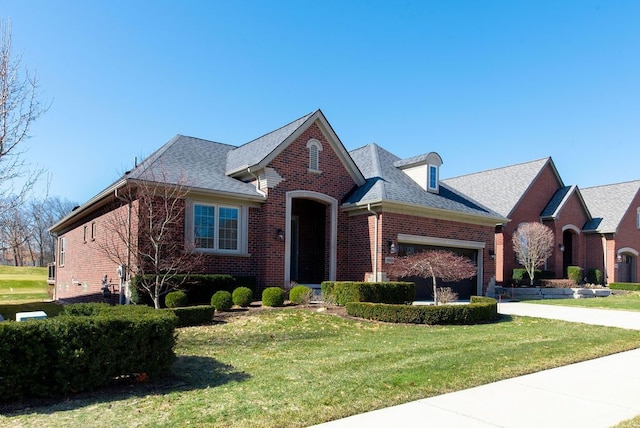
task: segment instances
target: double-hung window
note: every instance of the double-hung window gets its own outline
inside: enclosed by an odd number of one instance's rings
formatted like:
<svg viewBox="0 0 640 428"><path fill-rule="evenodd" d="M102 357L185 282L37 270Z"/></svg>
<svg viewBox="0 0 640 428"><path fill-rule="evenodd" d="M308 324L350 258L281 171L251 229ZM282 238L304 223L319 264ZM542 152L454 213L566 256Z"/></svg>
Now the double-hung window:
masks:
<svg viewBox="0 0 640 428"><path fill-rule="evenodd" d="M236 252L240 251L240 209L236 207L223 206L219 205L194 203L193 208L193 233L195 248L199 249Z"/></svg>
<svg viewBox="0 0 640 428"><path fill-rule="evenodd" d="M64 266L65 262L66 246L66 238L62 236L59 240L59 253L58 266Z"/></svg>

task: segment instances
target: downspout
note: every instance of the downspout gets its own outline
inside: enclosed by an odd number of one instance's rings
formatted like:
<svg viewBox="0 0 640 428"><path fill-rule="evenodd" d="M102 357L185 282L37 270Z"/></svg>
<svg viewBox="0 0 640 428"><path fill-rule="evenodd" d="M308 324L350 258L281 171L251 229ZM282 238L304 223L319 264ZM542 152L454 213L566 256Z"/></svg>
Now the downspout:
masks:
<svg viewBox="0 0 640 428"><path fill-rule="evenodd" d="M603 253L604 279L605 285L609 283L609 269L607 265L607 247L606 238L604 234L601 235L601 240L603 249Z"/></svg>
<svg viewBox="0 0 640 428"><path fill-rule="evenodd" d="M373 282L378 282L378 265L377 267L378 259L378 233L379 213L375 212L376 211L371 210L371 205L370 202L367 206L367 211L375 216L374 233L374 253L373 274L373 278L374 276Z"/></svg>
<svg viewBox="0 0 640 428"><path fill-rule="evenodd" d="M253 177L256 181L256 191L264 197L267 197L266 193L260 189L260 181L258 177L252 172L250 167L247 168L247 173Z"/></svg>
<svg viewBox="0 0 640 428"><path fill-rule="evenodd" d="M124 273L123 271L123 278L120 278L119 285L119 304L123 304L123 298L122 289L123 281L129 279L129 272L131 264L131 226L132 208L132 204L131 200L122 197L118 195L118 188L116 187L114 191L114 196L118 199L128 204L127 219L127 240L126 244L127 250L127 263L126 268ZM129 299L127 296L126 301L128 305Z"/></svg>

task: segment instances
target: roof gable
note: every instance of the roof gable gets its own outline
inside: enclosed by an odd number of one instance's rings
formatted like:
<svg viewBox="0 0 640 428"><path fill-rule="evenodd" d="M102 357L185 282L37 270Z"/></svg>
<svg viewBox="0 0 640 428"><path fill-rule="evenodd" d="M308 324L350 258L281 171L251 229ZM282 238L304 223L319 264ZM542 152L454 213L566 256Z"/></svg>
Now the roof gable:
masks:
<svg viewBox="0 0 640 428"><path fill-rule="evenodd" d="M314 123L316 123L339 158L357 185L364 185L364 177L327 120L321 110L317 110L300 118L276 130L264 135L229 152L227 156L226 171L227 176L240 178L249 173L264 169L273 159L281 153L299 136Z"/></svg>
<svg viewBox="0 0 640 428"><path fill-rule="evenodd" d="M528 162L480 172L442 180L443 183L475 200L505 217L510 217L511 214L545 168L549 165L562 187L562 181L551 158L549 157Z"/></svg>
<svg viewBox="0 0 640 428"><path fill-rule="evenodd" d="M556 219L559 215L564 206L565 206L574 194L576 196L588 219L591 219L591 214L584 200L580 191L576 185L565 186L557 190L545 208L540 215L542 219Z"/></svg>
<svg viewBox="0 0 640 428"><path fill-rule="evenodd" d="M629 209L631 204L640 191L640 180L587 188L581 190L583 198L593 217L593 219L584 226L584 231L592 231L602 233L615 233Z"/></svg>

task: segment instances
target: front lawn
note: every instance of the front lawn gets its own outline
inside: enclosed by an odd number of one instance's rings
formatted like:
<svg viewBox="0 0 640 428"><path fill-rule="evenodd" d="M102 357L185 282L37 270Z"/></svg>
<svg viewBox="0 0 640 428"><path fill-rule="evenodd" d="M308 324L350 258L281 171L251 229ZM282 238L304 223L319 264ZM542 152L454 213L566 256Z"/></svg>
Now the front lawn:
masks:
<svg viewBox="0 0 640 428"><path fill-rule="evenodd" d="M501 322L472 326L448 326L394 325L348 319L325 313L287 308L228 318L225 322L209 326L179 329L177 349L178 359L169 378L149 384L125 385L98 393L61 398L46 406L23 402L20 409L0 408L0 426L198 426L255 427L306 426L375 409L483 384L515 376L640 347L640 332L636 331L522 317L504 318Z"/></svg>
<svg viewBox="0 0 640 428"><path fill-rule="evenodd" d="M47 289L47 267L28 267L0 266L0 303L33 301L32 300L42 301L50 299Z"/></svg>
<svg viewBox="0 0 640 428"><path fill-rule="evenodd" d="M569 306L591 308L597 308L619 310L640 311L640 292L629 292L625 294L621 294L611 295L607 297L601 297L577 299L554 299L532 300L527 300L526 303L534 303L563 306Z"/></svg>

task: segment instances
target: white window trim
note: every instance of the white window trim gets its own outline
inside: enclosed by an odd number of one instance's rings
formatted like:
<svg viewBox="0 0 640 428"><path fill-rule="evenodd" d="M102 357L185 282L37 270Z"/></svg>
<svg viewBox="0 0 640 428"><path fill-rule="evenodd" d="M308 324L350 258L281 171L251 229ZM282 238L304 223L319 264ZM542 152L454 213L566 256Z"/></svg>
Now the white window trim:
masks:
<svg viewBox="0 0 640 428"><path fill-rule="evenodd" d="M319 162L320 164L320 153L323 149L322 144L316 139L311 139L307 142L306 146L309 150L309 166L308 168L310 172L318 173L321 172ZM315 152L312 151L312 147L315 147Z"/></svg>
<svg viewBox="0 0 640 428"><path fill-rule="evenodd" d="M59 240L59 249L58 254L59 252L58 258L59 258L58 262L58 266L63 266L65 265L66 253L66 237L60 237Z"/></svg>
<svg viewBox="0 0 640 428"><path fill-rule="evenodd" d="M640 207L638 207L637 210L637 228L640 229Z"/></svg>
<svg viewBox="0 0 640 428"><path fill-rule="evenodd" d="M438 166L429 164L431 165L428 165L427 174L427 184L428 190L435 191L437 192L439 189L439 170ZM431 173L432 169L435 170L435 186L431 186Z"/></svg>
<svg viewBox="0 0 640 428"><path fill-rule="evenodd" d="M225 255L248 255L248 208L244 206L197 200L187 200L187 215L185 219L185 239L188 246L195 252ZM195 210L196 205L215 207L214 240L214 248L201 248L195 247L195 232L194 228ZM238 236L237 238L238 248L234 250L223 249L219 249L219 212L220 208L238 209Z"/></svg>

